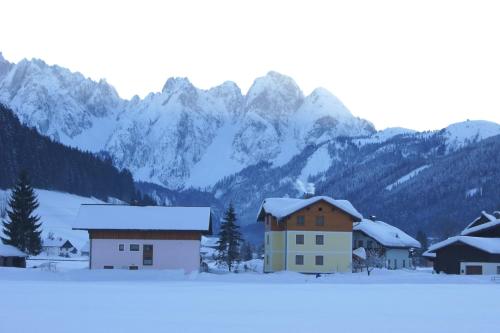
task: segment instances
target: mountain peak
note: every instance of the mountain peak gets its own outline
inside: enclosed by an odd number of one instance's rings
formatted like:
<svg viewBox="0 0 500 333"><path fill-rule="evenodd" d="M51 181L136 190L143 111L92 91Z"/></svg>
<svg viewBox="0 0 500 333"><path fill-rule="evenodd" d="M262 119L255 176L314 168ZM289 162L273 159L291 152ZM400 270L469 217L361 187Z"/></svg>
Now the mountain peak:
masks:
<svg viewBox="0 0 500 333"><path fill-rule="evenodd" d="M270 112L287 113L296 111L298 107L303 103L304 96L300 88L292 78L274 71L270 71L265 76L255 79L246 96L246 101L247 109L255 109L263 111L265 113Z"/></svg>
<svg viewBox="0 0 500 333"><path fill-rule="evenodd" d="M194 87L187 77L170 77L172 78L168 78L165 84L162 89L162 93L168 92L172 92L178 90L193 89Z"/></svg>

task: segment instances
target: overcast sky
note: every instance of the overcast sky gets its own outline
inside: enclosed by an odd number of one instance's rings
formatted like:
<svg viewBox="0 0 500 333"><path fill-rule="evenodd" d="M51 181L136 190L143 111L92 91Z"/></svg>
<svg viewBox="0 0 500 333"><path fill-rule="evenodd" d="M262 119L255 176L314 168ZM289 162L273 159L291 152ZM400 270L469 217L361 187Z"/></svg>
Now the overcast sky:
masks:
<svg viewBox="0 0 500 333"><path fill-rule="evenodd" d="M234 81L246 92L255 78L274 70L293 77L307 95L317 86L325 87L341 99L354 115L371 120L378 129L399 126L422 130L442 128L451 123L471 119L482 119L500 122L500 1L401 1L258 1L136 1L7 1L1 3L0 34L0 50L9 61L17 62L23 58L40 58L51 64L57 64L95 79L105 78L125 98L160 90L169 76L186 76L199 88L209 88L228 80Z"/></svg>

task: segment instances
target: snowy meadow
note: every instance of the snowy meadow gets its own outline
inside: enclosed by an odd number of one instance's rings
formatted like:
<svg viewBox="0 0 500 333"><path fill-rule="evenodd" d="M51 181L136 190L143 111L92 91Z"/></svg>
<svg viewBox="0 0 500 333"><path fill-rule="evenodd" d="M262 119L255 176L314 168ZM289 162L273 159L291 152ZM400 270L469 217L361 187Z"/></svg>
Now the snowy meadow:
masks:
<svg viewBox="0 0 500 333"><path fill-rule="evenodd" d="M149 332L317 332L330 331L361 332L447 332L496 331L500 324L500 285L487 276L449 276L432 274L428 271L374 271L369 278L365 273L331 275L318 277L287 272L271 274L246 273L234 274L212 274L208 273L185 275L181 272L155 271L89 271L85 269L63 269L56 272L46 272L35 269L0 268L0 332Z"/></svg>

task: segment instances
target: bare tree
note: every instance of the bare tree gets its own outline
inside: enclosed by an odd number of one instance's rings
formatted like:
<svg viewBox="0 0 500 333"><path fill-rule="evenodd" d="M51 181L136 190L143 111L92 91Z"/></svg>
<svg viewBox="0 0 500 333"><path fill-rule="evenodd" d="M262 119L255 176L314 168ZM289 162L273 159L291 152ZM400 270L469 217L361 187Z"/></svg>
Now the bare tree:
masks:
<svg viewBox="0 0 500 333"><path fill-rule="evenodd" d="M371 249L365 249L365 258L359 257L354 257L353 262L353 268L355 272L360 271L366 270L368 277L374 268L382 268L385 263L385 252L383 248L377 249Z"/></svg>

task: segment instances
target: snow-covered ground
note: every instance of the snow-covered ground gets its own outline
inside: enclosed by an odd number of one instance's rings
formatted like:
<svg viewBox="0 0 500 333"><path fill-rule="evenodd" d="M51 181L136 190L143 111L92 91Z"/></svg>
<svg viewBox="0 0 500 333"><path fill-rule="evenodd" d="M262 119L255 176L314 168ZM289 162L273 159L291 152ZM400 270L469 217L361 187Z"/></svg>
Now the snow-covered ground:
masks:
<svg viewBox="0 0 500 333"><path fill-rule="evenodd" d="M428 271L375 271L369 278L365 273L353 274L339 274L320 277L290 273L264 274L249 273L231 274L201 274L185 275L181 272L153 271L91 271L83 269L66 270L54 273L31 269L0 268L0 332L73 332L219 332L330 332L335 331L354 332L495 332L500 324L500 284L493 283L489 276L456 276L434 275Z"/></svg>

